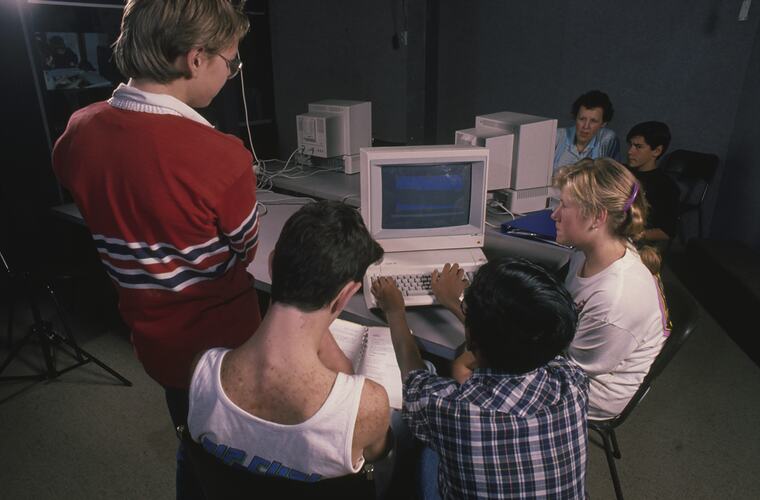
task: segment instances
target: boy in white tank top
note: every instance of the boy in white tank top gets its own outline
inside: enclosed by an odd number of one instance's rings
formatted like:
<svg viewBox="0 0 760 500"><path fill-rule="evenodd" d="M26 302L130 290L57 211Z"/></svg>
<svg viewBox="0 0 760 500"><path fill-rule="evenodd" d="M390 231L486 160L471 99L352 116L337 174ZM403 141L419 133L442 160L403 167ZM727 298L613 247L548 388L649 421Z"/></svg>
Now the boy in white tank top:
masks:
<svg viewBox="0 0 760 500"><path fill-rule="evenodd" d="M367 267L382 257L384 251L369 235L357 211L339 202L320 202L304 206L287 221L270 259L272 282L270 308L253 336L236 350L213 349L204 353L197 362L191 382L188 424L192 438L226 462L260 474L275 475L301 481L314 481L358 472L365 460L378 459L385 450L389 423L389 406L387 394L381 386L352 372L351 364L337 346L328 328L360 286Z"/></svg>

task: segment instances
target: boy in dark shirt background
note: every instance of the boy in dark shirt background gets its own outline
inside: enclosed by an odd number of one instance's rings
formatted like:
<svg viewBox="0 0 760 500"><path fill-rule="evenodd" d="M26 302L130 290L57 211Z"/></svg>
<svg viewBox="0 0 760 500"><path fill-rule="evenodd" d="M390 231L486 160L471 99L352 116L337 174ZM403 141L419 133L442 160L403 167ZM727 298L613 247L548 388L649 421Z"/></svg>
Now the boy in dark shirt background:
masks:
<svg viewBox="0 0 760 500"><path fill-rule="evenodd" d="M669 128L665 123L654 121L638 123L627 133L629 168L641 184L651 208L649 218L646 222L646 227L644 239L655 243L660 242L666 242L675 235L679 193L678 188L674 181L658 168L656 162L665 152L670 144L671 136Z"/></svg>

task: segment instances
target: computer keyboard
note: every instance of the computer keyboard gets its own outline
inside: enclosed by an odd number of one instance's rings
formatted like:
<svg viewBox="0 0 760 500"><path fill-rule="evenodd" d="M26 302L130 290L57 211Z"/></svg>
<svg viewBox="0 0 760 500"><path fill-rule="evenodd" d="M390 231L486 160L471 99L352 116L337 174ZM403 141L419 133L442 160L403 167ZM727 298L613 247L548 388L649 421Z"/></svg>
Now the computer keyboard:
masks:
<svg viewBox="0 0 760 500"><path fill-rule="evenodd" d="M446 263L457 263L464 272L468 280L472 281L475 272L487 261L481 249L477 248L395 252L386 252L381 261L369 266L363 280L363 295L368 309L378 308L377 303L371 289L373 283L377 277L388 277L393 279L401 290L406 306L422 306L438 304L431 290L432 273L436 270L442 271Z"/></svg>
<svg viewBox="0 0 760 500"><path fill-rule="evenodd" d="M422 273L387 275L386 277L393 279L402 294L406 306L434 305L438 303L431 288L432 272ZM474 275L474 271L465 271L465 276L468 281L472 281ZM369 283L371 284L375 282L379 275L369 276ZM370 291L366 289L365 294L369 293L371 295Z"/></svg>
<svg viewBox="0 0 760 500"><path fill-rule="evenodd" d="M397 286L404 296L409 296L432 295L431 282L431 274L401 274L403 275L387 276L392 279L393 279ZM372 279L373 284L376 279L376 277Z"/></svg>

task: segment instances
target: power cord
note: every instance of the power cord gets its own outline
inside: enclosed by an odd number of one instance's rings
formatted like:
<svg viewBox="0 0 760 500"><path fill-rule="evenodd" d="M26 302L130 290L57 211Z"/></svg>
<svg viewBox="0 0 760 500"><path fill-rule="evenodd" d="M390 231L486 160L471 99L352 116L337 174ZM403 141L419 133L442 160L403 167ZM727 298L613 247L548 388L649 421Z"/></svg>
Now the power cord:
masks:
<svg viewBox="0 0 760 500"><path fill-rule="evenodd" d="M246 97L244 80L245 66L240 72L240 78L241 94L244 111L244 121L247 133L249 145L252 153L253 159L252 167L254 168L254 173L258 174L261 169L261 165L257 156L253 142L250 127L249 116ZM238 59L240 56L238 52Z"/></svg>
<svg viewBox="0 0 760 500"><path fill-rule="evenodd" d="M497 200L492 200L487 204L490 209L495 211L496 206L503 211L495 213L498 213L510 215L514 219L518 217L510 210L499 201ZM519 215L521 214L516 214Z"/></svg>

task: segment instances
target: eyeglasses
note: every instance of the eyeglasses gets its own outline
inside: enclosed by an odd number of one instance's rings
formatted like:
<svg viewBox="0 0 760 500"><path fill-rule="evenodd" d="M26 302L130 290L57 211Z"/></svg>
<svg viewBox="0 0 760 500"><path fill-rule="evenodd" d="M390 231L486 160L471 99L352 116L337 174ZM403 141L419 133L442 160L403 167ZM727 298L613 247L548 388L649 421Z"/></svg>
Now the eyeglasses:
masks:
<svg viewBox="0 0 760 500"><path fill-rule="evenodd" d="M242 70L243 64L238 52L234 58L228 59L221 54L215 54L223 59L226 63L228 67L229 73L228 79L233 79Z"/></svg>

